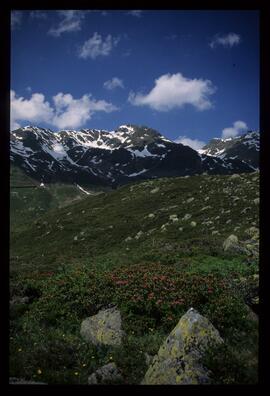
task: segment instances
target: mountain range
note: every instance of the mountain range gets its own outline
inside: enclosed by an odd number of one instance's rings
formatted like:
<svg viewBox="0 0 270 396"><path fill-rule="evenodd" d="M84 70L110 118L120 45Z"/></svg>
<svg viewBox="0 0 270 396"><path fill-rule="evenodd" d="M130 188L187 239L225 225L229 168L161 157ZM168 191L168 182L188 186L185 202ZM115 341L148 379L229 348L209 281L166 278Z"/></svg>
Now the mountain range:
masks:
<svg viewBox="0 0 270 396"><path fill-rule="evenodd" d="M10 156L12 164L22 169L25 173L41 183L59 182L80 184L84 186L99 185L115 187L137 180L176 176L185 176L205 173L210 174L227 174L253 172L259 165L259 132L251 131L235 138L223 139L214 138L200 150L196 151L190 147L170 140L152 128L128 124L120 126L114 131L91 129L53 131L33 126L22 127L11 132L10 143Z"/></svg>

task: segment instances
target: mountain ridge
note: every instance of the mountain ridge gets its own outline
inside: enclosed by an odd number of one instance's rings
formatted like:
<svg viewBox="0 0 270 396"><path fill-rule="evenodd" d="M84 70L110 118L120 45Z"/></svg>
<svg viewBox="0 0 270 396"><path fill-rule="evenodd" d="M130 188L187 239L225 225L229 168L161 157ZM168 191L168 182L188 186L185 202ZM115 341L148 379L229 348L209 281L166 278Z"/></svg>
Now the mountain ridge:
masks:
<svg viewBox="0 0 270 396"><path fill-rule="evenodd" d="M254 164L258 165L256 154L253 149L253 158L249 159L247 153L240 158L236 155L232 156L228 154L224 156L219 155L211 145L206 146L199 153L190 147L170 140L152 128L129 124L119 126L115 131L97 130L99 129L63 130L55 132L48 129L31 126L22 127L11 132L10 149L12 163L24 170L27 174L41 182L65 182L80 183L84 185L108 185L113 187L125 184L135 180L150 179L162 177L192 175L206 172L210 174L229 174L255 171ZM257 149L258 138L255 143Z"/></svg>

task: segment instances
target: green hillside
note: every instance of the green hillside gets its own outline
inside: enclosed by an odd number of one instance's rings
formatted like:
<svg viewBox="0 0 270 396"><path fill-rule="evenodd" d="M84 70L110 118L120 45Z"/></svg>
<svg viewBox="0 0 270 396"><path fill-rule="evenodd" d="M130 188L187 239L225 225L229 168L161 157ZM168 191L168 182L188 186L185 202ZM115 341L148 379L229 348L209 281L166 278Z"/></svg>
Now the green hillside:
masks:
<svg viewBox="0 0 270 396"><path fill-rule="evenodd" d="M38 210L23 230L13 221L11 229L11 296L29 297L30 304L14 304L11 313L11 376L54 383L87 383L87 375L108 361L115 361L124 373L124 383L140 383L146 369L145 354L155 354L165 336L174 326L186 310L193 307L209 318L224 338L225 342L222 348L209 354L208 363L213 371L213 383L253 383L257 381L257 322L245 303L247 294L256 289L258 281L258 256L245 250L223 251L223 241L232 234L237 235L241 247L250 238L247 230L259 225L259 172L237 176L197 176L159 179L125 186L113 191L89 197L61 208L52 207L42 216ZM83 341L79 333L81 320L112 303L118 306L123 316L123 324L126 335L123 346L116 348L98 348Z"/></svg>
<svg viewBox="0 0 270 396"><path fill-rule="evenodd" d="M241 240L247 227L258 226L259 205L254 202L259 193L259 178L257 174L246 174L233 180L230 176L197 176L186 178L168 178L128 185L113 192L105 193L95 197L92 196L61 209L53 209L43 216L37 217L33 222L28 224L28 232L16 233L11 240L12 256L19 256L17 264L36 268L36 257L38 257L39 269L54 269L59 265L63 265L71 260L96 261L99 256L114 264L115 260L122 261L138 261L142 259L175 262L181 257L187 257L203 254L214 256L222 254L222 243L225 238L234 232Z"/></svg>
<svg viewBox="0 0 270 396"><path fill-rule="evenodd" d="M21 169L15 166L11 165L10 174L10 220L12 231L22 230L28 227L30 222L45 213L50 209L64 207L67 205L85 198L88 195L74 185L59 183L49 184L44 187L40 186L40 183L26 175Z"/></svg>

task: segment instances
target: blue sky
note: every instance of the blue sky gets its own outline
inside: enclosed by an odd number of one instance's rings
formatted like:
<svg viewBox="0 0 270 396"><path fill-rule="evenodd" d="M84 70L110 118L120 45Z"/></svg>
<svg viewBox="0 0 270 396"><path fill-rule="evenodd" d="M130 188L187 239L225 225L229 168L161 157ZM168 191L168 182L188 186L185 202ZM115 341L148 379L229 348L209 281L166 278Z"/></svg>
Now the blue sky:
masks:
<svg viewBox="0 0 270 396"><path fill-rule="evenodd" d="M12 15L11 58L11 129L29 124L48 127L52 130L90 128L113 130L120 125L128 123L152 127L173 140L190 142L195 148L213 137L230 137L248 130L259 130L259 11L188 11L174 10L72 11L45 11L14 11Z"/></svg>

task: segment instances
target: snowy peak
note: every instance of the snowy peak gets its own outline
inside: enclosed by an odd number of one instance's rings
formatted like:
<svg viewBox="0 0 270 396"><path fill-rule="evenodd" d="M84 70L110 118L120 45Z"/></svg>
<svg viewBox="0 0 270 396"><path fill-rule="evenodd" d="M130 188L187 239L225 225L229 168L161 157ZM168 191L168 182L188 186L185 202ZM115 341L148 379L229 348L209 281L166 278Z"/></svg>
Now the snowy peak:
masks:
<svg viewBox="0 0 270 396"><path fill-rule="evenodd" d="M250 131L245 134L231 138L225 139L214 138L205 146L200 150L200 154L205 154L209 156L214 156L223 159L236 158L245 162L246 162L255 169L257 169L259 165L260 136L259 131Z"/></svg>
<svg viewBox="0 0 270 396"><path fill-rule="evenodd" d="M10 144L11 148L11 161L40 182L72 182L82 186L94 184L120 185L136 179L146 179L159 177L180 176L198 174L205 172L211 173L226 174L236 172L248 172L253 170L254 159L249 155L257 145L256 135L251 131L241 143L243 148L240 154L228 156L228 152L236 146L231 144L235 139L223 141L219 139L214 139L199 154L191 148L171 141L155 130L144 126L125 124L112 131L92 129L70 130L63 130L56 132L47 129L30 126L20 128L11 132ZM238 159L241 153L243 159Z"/></svg>

